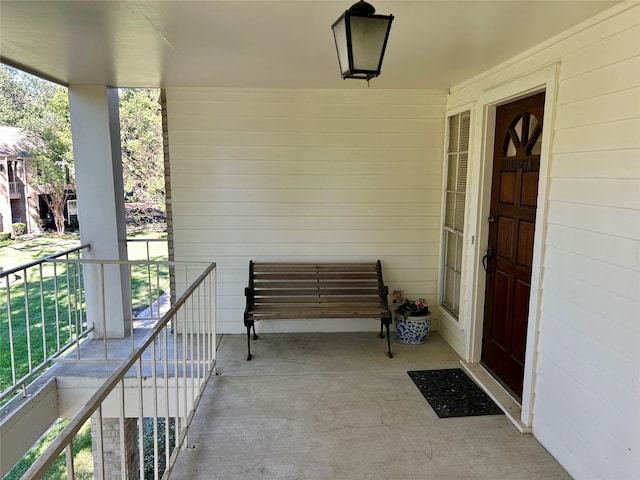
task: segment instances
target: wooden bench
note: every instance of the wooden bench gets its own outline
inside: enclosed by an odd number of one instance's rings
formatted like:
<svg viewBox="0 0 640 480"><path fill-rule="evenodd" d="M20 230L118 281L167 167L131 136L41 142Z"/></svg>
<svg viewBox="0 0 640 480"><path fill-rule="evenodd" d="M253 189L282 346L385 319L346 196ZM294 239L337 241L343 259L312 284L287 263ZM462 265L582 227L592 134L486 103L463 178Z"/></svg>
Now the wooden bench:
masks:
<svg viewBox="0 0 640 480"><path fill-rule="evenodd" d="M249 286L245 289L246 305L244 316L244 323L247 329L248 355L247 360L252 360L250 331L253 327L254 340L258 339L255 330L255 322L262 320L291 319L354 318L380 318L381 322L380 338L384 338L383 327L386 327L389 358L392 358L389 334L389 327L392 318L387 299L388 289L383 282L381 264L379 260L374 263L288 263L250 262L249 271Z"/></svg>

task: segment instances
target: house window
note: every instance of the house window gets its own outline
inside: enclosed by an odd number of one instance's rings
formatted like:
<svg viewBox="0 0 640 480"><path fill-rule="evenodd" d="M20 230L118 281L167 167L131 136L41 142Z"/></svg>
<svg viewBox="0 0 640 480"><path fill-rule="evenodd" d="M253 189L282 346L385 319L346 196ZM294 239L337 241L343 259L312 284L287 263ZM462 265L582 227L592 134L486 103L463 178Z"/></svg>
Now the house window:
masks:
<svg viewBox="0 0 640 480"><path fill-rule="evenodd" d="M470 124L470 111L450 116L448 120L448 144L445 169L446 181L444 192L442 272L440 304L447 311L457 320L459 315L460 295L462 271L462 260L466 196Z"/></svg>

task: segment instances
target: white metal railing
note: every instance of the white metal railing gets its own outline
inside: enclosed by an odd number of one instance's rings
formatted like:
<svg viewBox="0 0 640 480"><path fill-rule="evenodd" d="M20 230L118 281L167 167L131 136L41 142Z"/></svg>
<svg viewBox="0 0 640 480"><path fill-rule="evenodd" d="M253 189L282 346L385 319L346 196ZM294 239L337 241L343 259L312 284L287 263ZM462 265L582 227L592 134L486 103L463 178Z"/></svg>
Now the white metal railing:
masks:
<svg viewBox="0 0 640 480"><path fill-rule="evenodd" d="M181 448L187 441L188 428L210 375L215 372L215 350L216 321L215 317L216 275L215 264L182 264L178 262L169 262L175 271L184 270L184 279L188 280L197 274L194 282L184 283L177 281L178 288L186 290L149 332L142 343L128 355L43 453L35 461L22 478L27 479L41 479L64 450L66 457L66 478L75 479L73 439L87 420L93 417L95 421L93 452L96 478L105 478L105 472L114 473L114 468L119 468L122 478L134 478L136 469L138 478L145 479L145 458L153 457L152 478L168 478ZM105 430L103 426L105 417L116 420L119 427L118 441L119 457L118 465L108 464L113 457L105 454ZM137 422L137 446L126 440L125 423L132 418ZM153 424L152 452L146 451L143 425L148 418ZM128 264L132 262L103 262L84 260L72 261L72 263ZM137 465L132 466L128 460L137 449ZM169 424L174 426L175 437L172 442ZM161 429L164 433L159 440L158 433Z"/></svg>
<svg viewBox="0 0 640 480"><path fill-rule="evenodd" d="M20 390L23 396L27 396L29 383L52 365L54 361L63 362L69 358L61 358L74 347L76 360L80 358L81 350L75 346L93 331L95 319L87 319L84 270L78 262L68 261L82 259L82 252L87 251L91 246L83 245L0 272L0 365L6 368L0 368L0 405ZM169 278L171 267L167 261L166 239L127 239L127 244L142 245L142 249L128 249L133 258L128 263L133 299L131 316L134 320L129 333L133 332L134 327L149 327L159 320L169 307ZM103 359L109 358L106 339Z"/></svg>
<svg viewBox="0 0 640 480"><path fill-rule="evenodd" d="M10 382L8 382L9 372L3 367L0 388L0 404L21 388L25 396L29 382L50 366L52 361L66 352L87 336L91 329L86 318L84 302L84 276L81 268L72 263L62 266L53 261L60 259L65 261L81 259L84 252L90 245L83 245L4 271L0 272L0 325L2 346L0 353L3 357L2 366L10 365Z"/></svg>

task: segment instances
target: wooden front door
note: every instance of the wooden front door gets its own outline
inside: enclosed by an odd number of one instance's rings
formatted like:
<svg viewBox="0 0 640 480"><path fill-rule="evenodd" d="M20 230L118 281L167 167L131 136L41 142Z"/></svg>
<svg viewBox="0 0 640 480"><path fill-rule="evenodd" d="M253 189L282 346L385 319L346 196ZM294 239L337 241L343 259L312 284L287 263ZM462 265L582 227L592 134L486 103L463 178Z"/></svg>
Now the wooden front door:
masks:
<svg viewBox="0 0 640 480"><path fill-rule="evenodd" d="M523 387L524 365L533 253L534 231L536 212L544 100L545 94L541 93L501 106L497 108L489 227L489 243L484 263L487 273L483 335L482 362L498 379L520 399Z"/></svg>

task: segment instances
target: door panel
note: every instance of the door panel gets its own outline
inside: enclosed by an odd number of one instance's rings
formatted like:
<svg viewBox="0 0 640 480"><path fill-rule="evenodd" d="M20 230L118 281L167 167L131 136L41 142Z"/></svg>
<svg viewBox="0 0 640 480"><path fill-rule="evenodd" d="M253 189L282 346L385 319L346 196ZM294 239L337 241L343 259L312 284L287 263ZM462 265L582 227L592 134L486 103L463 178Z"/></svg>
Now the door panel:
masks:
<svg viewBox="0 0 640 480"><path fill-rule="evenodd" d="M482 362L499 380L519 398L522 394L528 313L534 240L543 117L544 92L497 108L488 248L492 255L488 262L485 298L485 311L483 337Z"/></svg>

